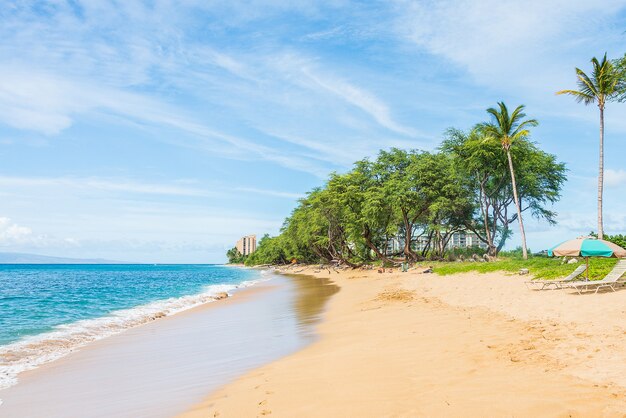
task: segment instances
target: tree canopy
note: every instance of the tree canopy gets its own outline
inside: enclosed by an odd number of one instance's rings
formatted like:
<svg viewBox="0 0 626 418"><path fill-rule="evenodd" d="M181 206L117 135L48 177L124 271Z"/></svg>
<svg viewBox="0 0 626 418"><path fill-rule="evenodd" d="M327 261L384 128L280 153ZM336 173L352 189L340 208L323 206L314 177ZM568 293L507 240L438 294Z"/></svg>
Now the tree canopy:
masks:
<svg viewBox="0 0 626 418"><path fill-rule="evenodd" d="M357 161L347 173L332 173L324 185L309 192L286 219L277 237L263 236L256 251L247 258L246 265L290 263L294 260L301 262L338 262L352 266L378 261L388 262L429 258L440 259L447 256L452 249L450 239L455 232L474 233L495 254L501 249L512 233L511 225L517 221L518 215L513 204L513 196L507 159L500 142L485 141L484 133L475 128L466 132L456 129L448 130L442 143L436 152L392 148L380 151L376 158ZM535 143L521 141L510 149L518 178L517 183L521 211L551 223L556 221L551 205L559 199L566 172L564 164L557 162L556 157L540 150Z"/></svg>

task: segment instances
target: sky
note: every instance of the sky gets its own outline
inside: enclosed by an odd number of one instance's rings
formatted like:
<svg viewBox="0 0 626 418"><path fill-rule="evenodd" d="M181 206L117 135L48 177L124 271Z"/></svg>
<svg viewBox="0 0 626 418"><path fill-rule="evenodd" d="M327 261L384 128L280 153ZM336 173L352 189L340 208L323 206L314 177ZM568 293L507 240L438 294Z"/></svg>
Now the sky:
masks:
<svg viewBox="0 0 626 418"><path fill-rule="evenodd" d="M346 172L355 160L375 155L380 148L436 149L447 127L465 129L487 119L485 109L502 100L511 108L525 103L528 116L540 120L531 139L566 163L569 170L561 201L553 207L559 213L556 227L527 219L528 246L535 251L596 229L596 179L598 167L598 109L555 94L557 90L575 87L575 66L589 71L592 56L621 57L626 51L626 0L584 1L575 0L389 1L140 0L3 1L0 17L0 251L158 263L217 263L225 261L225 252L243 234L276 234L300 197L323 182L330 172ZM606 149L605 232L626 233L626 104L609 103L606 113ZM519 234L513 235L508 246L519 246Z"/></svg>

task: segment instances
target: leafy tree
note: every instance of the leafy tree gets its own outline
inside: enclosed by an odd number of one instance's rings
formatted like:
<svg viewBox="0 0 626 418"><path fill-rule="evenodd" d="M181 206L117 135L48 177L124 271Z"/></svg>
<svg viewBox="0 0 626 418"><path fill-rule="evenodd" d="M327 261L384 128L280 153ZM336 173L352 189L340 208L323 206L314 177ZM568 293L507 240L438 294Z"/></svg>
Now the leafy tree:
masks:
<svg viewBox="0 0 626 418"><path fill-rule="evenodd" d="M479 238L487 245L489 255L495 256L497 252L496 240L503 229L499 225L501 209L506 203L503 198L506 186L509 182L505 163L499 144L484 141L477 128L472 129L469 134L457 129L450 128L446 133L446 138L442 143L440 149L451 156L455 162L455 166L468 181L472 183L475 201L480 210L479 216L477 216L465 225L468 229L477 234Z"/></svg>
<svg viewBox="0 0 626 418"><path fill-rule="evenodd" d="M320 259L331 261L333 257L331 250L329 227L329 223L328 219L321 210L320 196L324 189L318 188L310 192L305 198L300 200L298 206L286 220L283 226L283 234L289 237L289 241L299 254L304 254L309 251L312 252Z"/></svg>
<svg viewBox="0 0 626 418"><path fill-rule="evenodd" d="M246 258L246 256L242 255L235 246L234 248L229 249L226 254L228 259L228 263L231 264L240 264L245 262Z"/></svg>
<svg viewBox="0 0 626 418"><path fill-rule="evenodd" d="M354 255L361 261L370 261L370 252L374 253L378 259L389 261L384 248L387 242L386 237L395 230L393 221L394 215L392 207L382 196L379 179L375 176L372 163L367 160L363 160L356 163L354 169L344 175L333 174L328 184L329 191L334 194L338 203L343 209L344 230L348 241L352 243Z"/></svg>
<svg viewBox="0 0 626 418"><path fill-rule="evenodd" d="M266 233L259 242L256 251L249 255L245 263L247 265L276 264L281 264L285 262L285 258L282 249L278 243L281 237L271 237Z"/></svg>
<svg viewBox="0 0 626 418"><path fill-rule="evenodd" d="M496 255L502 248L510 235L510 224L518 219L517 209L512 214L509 207L514 204L510 174L508 168L508 159L502 152L500 144L493 141L485 142L478 129L474 129L467 133L454 129L449 129L441 147L442 152L447 153L452 157L458 170L471 184L474 202L477 208L473 218L465 224L466 228L476 233L481 240L487 244L489 255ZM561 187L565 181L566 168L563 163L558 163L555 157L540 150L533 144L528 141L520 141L511 151L515 171L518 175L517 182L519 203L522 213L529 211L534 217L554 223L556 214L547 207L559 199Z"/></svg>
<svg viewBox="0 0 626 418"><path fill-rule="evenodd" d="M537 126L538 122L534 119L523 120L526 116L523 105L518 106L510 115L508 109L503 102L498 102L498 109L492 108L486 109L493 119L491 122L482 124L479 127L480 132L484 135L487 140L495 140L499 142L506 154L510 173L511 184L514 202L516 208L522 243L523 259L528 259L525 233L520 200L518 196L518 186L517 188L514 166L511 151L511 147L518 142L527 140L530 134L528 128Z"/></svg>
<svg viewBox="0 0 626 418"><path fill-rule="evenodd" d="M604 167L604 111L607 102L617 100L624 97L624 91L623 87L624 77L624 71L618 71L611 61L607 59L606 53L601 61L594 57L591 61L592 65L592 70L591 77L580 69L576 68L578 90L562 90L555 93L558 95L566 94L574 97L577 102L581 102L587 105L594 103L599 107L600 114L599 170L598 181L598 235L601 240L604 234L603 223L603 189Z"/></svg>
<svg viewBox="0 0 626 418"><path fill-rule="evenodd" d="M466 229L465 225L471 221L477 208L473 196L472 185L455 164L454 157L444 153L428 154L428 165L431 176L429 186L432 196L428 212L428 228L431 238L434 242L434 255L438 257L444 257L445 249L450 239L454 233L462 231Z"/></svg>
<svg viewBox="0 0 626 418"><path fill-rule="evenodd" d="M529 211L535 216L553 222L555 214L546 207L558 199L561 186L565 180L563 164L557 163L555 157L539 150L522 135L514 136L515 146L506 148L507 153L502 153L502 141L485 141L487 127L481 126L467 134L460 131L450 130L438 153L393 149L380 152L376 159L358 161L350 171L344 174L333 173L324 186L314 189L303 198L285 221L279 235L275 237L263 236L256 251L245 260L247 265L290 263L293 259L308 263L338 261L353 267L376 260L396 263L398 255L413 260L428 256L442 259L447 253L449 240L455 232L470 230L476 233L488 246L491 254L497 254L510 234L509 225L519 219L522 212ZM403 243L401 251L389 254L388 242L397 238ZM414 245L419 237L426 243L418 254ZM519 211L508 212L513 203L519 204ZM513 184L511 173L518 173L517 181ZM514 198L513 185L517 186L518 196ZM522 130L512 127L514 135Z"/></svg>
<svg viewBox="0 0 626 418"><path fill-rule="evenodd" d="M439 179L438 174L432 170L431 158L430 154L417 151L408 151L393 148L389 151L381 151L373 166L374 173L380 181L380 197L395 210L404 236L404 245L403 254L409 259L414 260L418 258L411 245L416 238L415 234L419 226L428 224L430 206L436 199L438 192L435 184Z"/></svg>

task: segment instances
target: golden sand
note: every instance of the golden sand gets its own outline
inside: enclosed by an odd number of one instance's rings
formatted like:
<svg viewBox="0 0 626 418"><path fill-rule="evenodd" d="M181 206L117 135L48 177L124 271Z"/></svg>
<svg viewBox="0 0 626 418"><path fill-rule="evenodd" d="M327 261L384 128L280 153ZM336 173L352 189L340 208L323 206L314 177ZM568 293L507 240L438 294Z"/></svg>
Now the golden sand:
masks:
<svg viewBox="0 0 626 418"><path fill-rule="evenodd" d="M340 271L297 268L298 273L331 278L342 290L330 300L324 321L318 327L320 338L316 343L294 354L255 370L208 396L206 400L181 416L185 418L211 417L393 417L446 416L535 416L566 417L626 416L626 291L581 296L566 290L548 291L530 291L524 285L524 278L502 274L467 274L443 277L417 272L382 274L372 271L348 270Z"/></svg>

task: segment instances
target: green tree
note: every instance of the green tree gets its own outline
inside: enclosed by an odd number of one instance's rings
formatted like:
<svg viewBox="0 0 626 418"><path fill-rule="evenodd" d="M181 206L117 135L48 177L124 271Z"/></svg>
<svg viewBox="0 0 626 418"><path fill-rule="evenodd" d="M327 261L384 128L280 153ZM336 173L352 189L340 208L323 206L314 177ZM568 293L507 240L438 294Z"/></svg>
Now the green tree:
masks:
<svg viewBox="0 0 626 418"><path fill-rule="evenodd" d="M528 210L535 216L553 222L555 214L546 207L558 199L565 169L554 157L539 150L530 141L516 141L515 147L509 147L508 161L499 141L486 141L483 132L477 129L468 134L452 130L438 153L394 149L380 152L376 159L358 161L350 171L344 174L332 173L325 185L309 192L286 219L277 237L263 236L256 251L246 259L246 265L289 263L294 259L307 263L339 261L353 267L376 260L396 263L398 255L413 260L429 255L436 258L444 258L452 233L467 230L475 231L495 255L501 249L510 232L509 225L518 220L519 214ZM520 176L516 184L519 191L519 212L508 213L514 202L509 162ZM404 244L399 252L389 253L388 248L389 238L397 238ZM419 255L414 245L419 236L426 241Z"/></svg>
<svg viewBox="0 0 626 418"><path fill-rule="evenodd" d="M232 247L234 248L229 249L226 254L228 259L228 263L231 264L240 264L245 262L246 258L246 256L242 255L236 247Z"/></svg>
<svg viewBox="0 0 626 418"><path fill-rule="evenodd" d="M376 258L389 262L385 249L388 235L394 233L394 214L391 206L384 198L381 192L381 183L373 171L373 164L367 160L357 161L351 171L343 175L333 174L328 184L328 188L343 210L343 222L347 240L352 244L354 255L361 261L369 261L371 251L375 254Z"/></svg>
<svg viewBox="0 0 626 418"><path fill-rule="evenodd" d="M606 53L601 61L594 57L591 61L592 65L592 72L590 77L580 69L576 68L578 90L562 90L555 93L558 95L566 94L574 97L577 102L581 102L587 105L596 103L599 109L600 115L599 167L598 184L598 235L601 240L604 234L603 223L603 189L604 167L604 111L607 102L618 100L623 92L619 84L623 82L623 72L618 71L611 61L607 59Z"/></svg>
<svg viewBox="0 0 626 418"><path fill-rule="evenodd" d="M476 209L474 217L465 224L466 228L477 234L480 240L487 244L489 255L497 255L510 235L510 225L518 219L516 208L511 214L510 208L514 203L507 156L502 152L500 144L494 141L486 141L476 128L467 133L456 129L449 129L440 148L442 152L450 155L454 160L454 164L459 172L470 184ZM556 214L548 208L560 198L560 191L566 179L566 169L564 164L557 162L556 157L542 151L529 141L520 141L511 150L514 168L517 175L518 196L522 213L530 212L533 217L554 223Z"/></svg>
<svg viewBox="0 0 626 418"><path fill-rule="evenodd" d="M485 136L487 140L497 140L506 154L509 168L513 197L517 212L517 219L519 224L522 244L523 258L528 259L525 231L523 222L521 204L518 195L514 166L511 151L511 147L517 143L522 141L526 141L530 135L529 127L535 127L539 123L534 119L523 119L527 116L524 112L524 105L519 105L510 115L507 106L502 102L498 102L498 109L494 108L487 109L487 111L492 117L492 121L480 125L479 129Z"/></svg>
<svg viewBox="0 0 626 418"><path fill-rule="evenodd" d="M266 233L261 239L257 248L256 251L249 255L245 261L246 265L278 264L284 264L288 262L288 258L284 250L285 248L283 244L284 240L283 236L271 237Z"/></svg>
<svg viewBox="0 0 626 418"><path fill-rule="evenodd" d="M412 248L412 244L416 238L415 234L419 226L427 224L430 206L436 198L438 191L433 185L438 178L429 163L430 154L417 151L406 151L393 148L389 151L381 151L373 165L375 176L380 180L380 198L392 207L398 219L403 236L404 245L403 254L409 259L414 260L418 258Z"/></svg>
<svg viewBox="0 0 626 418"><path fill-rule="evenodd" d="M317 255L319 259L330 261L333 259L330 226L328 211L323 209L325 199L321 196L325 190L321 188L317 188L309 192L305 198L299 200L299 204L294 210L289 218L286 219L283 226L283 234L287 235L295 248L300 252L306 253L307 249Z"/></svg>
<svg viewBox="0 0 626 418"><path fill-rule="evenodd" d="M432 196L428 212L428 219L429 241L433 241L433 256L444 258L447 244L454 233L468 229L464 226L471 221L477 208L474 200L470 180L464 176L451 155L443 153L428 154L428 171L430 175L429 186ZM425 250L422 255L426 254Z"/></svg>
<svg viewBox="0 0 626 418"><path fill-rule="evenodd" d="M476 202L480 210L480 215L464 225L476 234L488 246L487 253L493 256L497 255L497 247L495 243L500 230L499 223L500 217L495 215L502 205L500 197L508 181L509 183L506 167L499 144L492 142L485 143L476 126L468 133L452 128L447 130L445 139L441 144L440 149L451 156L455 162L455 166L467 180L472 183Z"/></svg>

